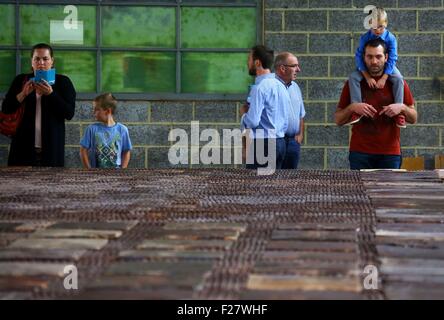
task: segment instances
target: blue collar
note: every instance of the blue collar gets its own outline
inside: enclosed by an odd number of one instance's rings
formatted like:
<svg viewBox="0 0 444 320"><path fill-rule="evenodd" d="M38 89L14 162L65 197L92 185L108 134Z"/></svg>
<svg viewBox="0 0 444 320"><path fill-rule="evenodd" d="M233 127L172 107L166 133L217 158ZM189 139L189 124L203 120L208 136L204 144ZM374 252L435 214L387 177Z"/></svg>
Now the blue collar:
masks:
<svg viewBox="0 0 444 320"><path fill-rule="evenodd" d="M293 81L292 81L289 83L285 83L285 81L276 74L275 76L277 80L278 80L284 85L285 85L286 88L289 88L293 83Z"/></svg>
<svg viewBox="0 0 444 320"><path fill-rule="evenodd" d="M269 78L274 78L274 73L267 73L269 74L264 74L260 76L257 76L255 79L255 84L259 84L262 80Z"/></svg>

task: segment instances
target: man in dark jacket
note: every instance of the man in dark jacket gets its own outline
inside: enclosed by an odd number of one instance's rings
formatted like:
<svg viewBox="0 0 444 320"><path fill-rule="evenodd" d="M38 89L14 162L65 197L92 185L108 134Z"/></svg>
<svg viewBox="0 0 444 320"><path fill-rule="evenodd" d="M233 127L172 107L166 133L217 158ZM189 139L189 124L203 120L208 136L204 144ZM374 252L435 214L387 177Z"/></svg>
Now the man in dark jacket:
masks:
<svg viewBox="0 0 444 320"><path fill-rule="evenodd" d="M7 113L14 113L21 104L25 106L23 118L14 137L12 137L8 161L8 166L45 166L64 167L65 127L65 119L70 120L74 116L76 92L70 79L66 76L57 74L53 86L46 81L38 82L31 80L37 70L50 70L54 63L53 50L48 44L36 44L31 51L33 74L19 74L14 80L6 95L2 105L2 112Z"/></svg>

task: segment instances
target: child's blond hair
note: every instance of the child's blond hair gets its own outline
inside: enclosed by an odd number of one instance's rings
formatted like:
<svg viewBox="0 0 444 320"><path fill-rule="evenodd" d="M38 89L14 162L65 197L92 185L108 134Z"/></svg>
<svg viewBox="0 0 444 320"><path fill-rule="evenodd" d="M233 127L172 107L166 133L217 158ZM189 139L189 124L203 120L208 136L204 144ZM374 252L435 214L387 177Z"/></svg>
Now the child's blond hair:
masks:
<svg viewBox="0 0 444 320"><path fill-rule="evenodd" d="M382 25L387 28L388 22L387 12L381 7L377 7L372 10L372 17L376 17L377 25L377 26ZM375 25L373 21L372 22L372 26L374 27Z"/></svg>
<svg viewBox="0 0 444 320"><path fill-rule="evenodd" d="M96 103L96 107L98 107L102 109L111 109L112 114L114 114L117 107L117 101L115 97L114 97L112 93L104 93L94 98L94 102Z"/></svg>

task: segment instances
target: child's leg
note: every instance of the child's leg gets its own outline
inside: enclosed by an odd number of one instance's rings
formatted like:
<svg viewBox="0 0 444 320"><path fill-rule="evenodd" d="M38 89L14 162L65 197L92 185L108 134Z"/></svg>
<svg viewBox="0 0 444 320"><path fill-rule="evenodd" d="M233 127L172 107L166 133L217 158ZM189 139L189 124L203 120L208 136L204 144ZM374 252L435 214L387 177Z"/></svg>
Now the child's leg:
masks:
<svg viewBox="0 0 444 320"><path fill-rule="evenodd" d="M361 88L360 83L363 78L363 76L360 71L356 70L356 71L352 72L349 77L349 81L350 97L351 103L358 103L362 102ZM344 125L352 125L358 122L359 122L362 117L363 116L356 113L353 113L350 118L349 121Z"/></svg>
<svg viewBox="0 0 444 320"><path fill-rule="evenodd" d="M393 72L389 77L389 80L392 84L394 98L394 102L397 103L403 103L404 101L404 82L403 77L395 65Z"/></svg>
<svg viewBox="0 0 444 320"><path fill-rule="evenodd" d="M389 80L392 84L393 93L394 97L394 103L401 103L401 105L404 101L404 81L402 76L398 69L395 66L393 72L394 73L389 76ZM406 127L405 116L402 114L400 114L396 116L395 115L394 120L397 126L401 128L405 128Z"/></svg>
<svg viewBox="0 0 444 320"><path fill-rule="evenodd" d="M360 71L356 70L350 74L349 79L349 83L350 93L351 103L357 103L362 102L361 90L360 83L363 78L363 77Z"/></svg>

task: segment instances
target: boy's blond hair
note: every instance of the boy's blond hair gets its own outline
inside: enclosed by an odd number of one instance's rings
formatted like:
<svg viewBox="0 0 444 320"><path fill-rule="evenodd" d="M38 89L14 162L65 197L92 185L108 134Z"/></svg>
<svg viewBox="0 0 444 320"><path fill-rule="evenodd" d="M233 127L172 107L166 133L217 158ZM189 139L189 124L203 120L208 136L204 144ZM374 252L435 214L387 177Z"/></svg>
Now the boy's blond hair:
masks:
<svg viewBox="0 0 444 320"><path fill-rule="evenodd" d="M94 102L96 103L96 107L98 107L105 110L106 109L111 109L112 114L114 114L117 107L117 101L115 97L114 97L112 93L104 93L94 98Z"/></svg>
<svg viewBox="0 0 444 320"><path fill-rule="evenodd" d="M376 7L376 8L372 10L372 17L375 16L377 21L377 26L382 25L387 28L388 22L387 12L381 7ZM372 26L374 26L373 21L372 22Z"/></svg>

